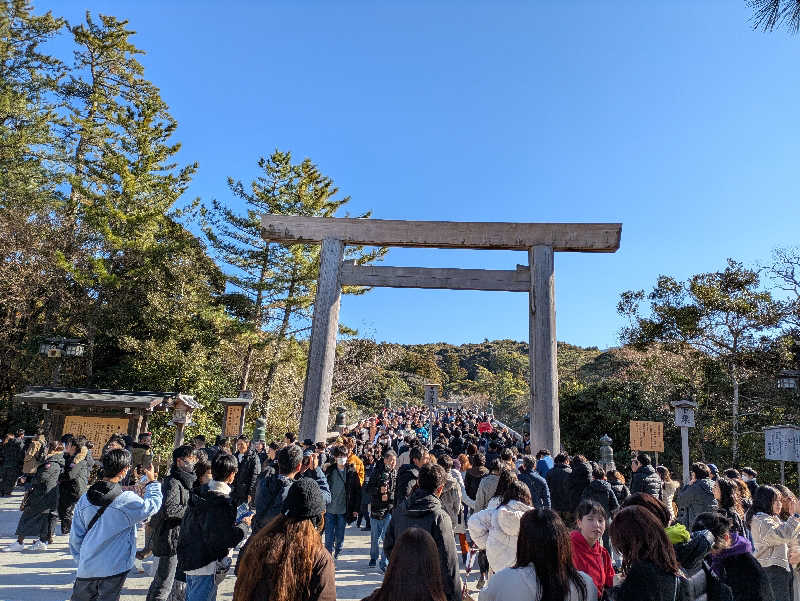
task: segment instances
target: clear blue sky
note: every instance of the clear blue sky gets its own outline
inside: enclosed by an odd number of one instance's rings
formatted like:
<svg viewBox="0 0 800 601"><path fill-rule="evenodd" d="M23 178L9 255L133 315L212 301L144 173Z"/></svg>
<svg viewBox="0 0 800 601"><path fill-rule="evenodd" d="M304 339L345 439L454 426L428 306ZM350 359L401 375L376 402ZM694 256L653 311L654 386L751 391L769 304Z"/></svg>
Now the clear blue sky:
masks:
<svg viewBox="0 0 800 601"><path fill-rule="evenodd" d="M236 204L224 182L228 175L245 181L256 175L256 160L277 148L314 160L352 200L350 213L371 209L377 218L481 221L622 221L622 246L616 254L557 254L556 263L558 339L580 345L613 346L622 323L615 310L621 290L651 287L660 273L680 277L721 268L728 255L747 262L767 261L774 246L796 245L800 223L798 167L800 75L800 37L752 32L744 1L602 2L188 2L184 1L38 2L77 23L85 9L129 19L149 79L158 85L178 122L183 162L198 160L200 168L187 197L217 198ZM527 294L379 289L361 298L343 298L341 320L380 341L462 343L501 338L527 339ZM527 261L525 253L394 249L385 264L505 269Z"/></svg>

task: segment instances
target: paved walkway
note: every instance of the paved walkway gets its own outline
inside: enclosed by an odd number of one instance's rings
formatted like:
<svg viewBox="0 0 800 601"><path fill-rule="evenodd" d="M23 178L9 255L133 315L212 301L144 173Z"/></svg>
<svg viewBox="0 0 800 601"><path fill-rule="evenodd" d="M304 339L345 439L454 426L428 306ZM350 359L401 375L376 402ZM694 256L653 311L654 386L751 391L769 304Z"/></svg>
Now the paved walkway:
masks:
<svg viewBox="0 0 800 601"><path fill-rule="evenodd" d="M68 552L68 537L59 535L59 527L53 542L44 552L0 553L0 601L64 601L69 599L75 575L75 564ZM376 569L367 567L369 556L369 533L359 531L354 525L347 528L344 549L336 564L337 599L341 601L360 601L380 585L382 574ZM14 533L20 514L18 509L22 496L21 490L17 488L11 498L0 498L0 547L4 547L15 540ZM126 581L121 601L143 601L151 580L150 576L133 572ZM231 601L235 579L230 575L220 586L217 600L222 601ZM139 548L143 546L143 531L139 532ZM475 575L470 578L474 587ZM149 562L145 561L144 566L146 570ZM26 545L34 539L26 539Z"/></svg>

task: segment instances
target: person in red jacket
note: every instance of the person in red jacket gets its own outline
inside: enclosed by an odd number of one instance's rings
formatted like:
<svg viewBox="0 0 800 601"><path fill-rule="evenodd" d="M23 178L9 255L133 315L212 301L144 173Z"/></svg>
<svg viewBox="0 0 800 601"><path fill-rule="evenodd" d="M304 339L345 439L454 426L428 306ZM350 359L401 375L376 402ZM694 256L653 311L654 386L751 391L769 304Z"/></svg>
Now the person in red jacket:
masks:
<svg viewBox="0 0 800 601"><path fill-rule="evenodd" d="M606 513L604 508L596 502L588 500L584 500L577 506L576 515L578 529L571 532L573 562L577 570L584 572L591 577L598 590L598 596L602 598L603 590L612 587L615 574L609 553L599 542L605 532L606 522Z"/></svg>

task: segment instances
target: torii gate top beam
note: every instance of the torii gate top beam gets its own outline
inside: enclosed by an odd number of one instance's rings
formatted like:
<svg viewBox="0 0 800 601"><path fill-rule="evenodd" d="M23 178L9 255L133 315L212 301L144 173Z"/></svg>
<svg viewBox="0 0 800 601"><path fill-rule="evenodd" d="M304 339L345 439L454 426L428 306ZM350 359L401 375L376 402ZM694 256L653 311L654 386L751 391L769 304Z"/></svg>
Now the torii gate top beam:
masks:
<svg viewBox="0 0 800 601"><path fill-rule="evenodd" d="M618 223L529 223L417 221L292 216L267 214L262 216L262 235L265 240L286 243L313 243L328 238L337 239L349 245L510 250L526 251L535 246L548 246L558 252L614 252L619 249L622 225Z"/></svg>

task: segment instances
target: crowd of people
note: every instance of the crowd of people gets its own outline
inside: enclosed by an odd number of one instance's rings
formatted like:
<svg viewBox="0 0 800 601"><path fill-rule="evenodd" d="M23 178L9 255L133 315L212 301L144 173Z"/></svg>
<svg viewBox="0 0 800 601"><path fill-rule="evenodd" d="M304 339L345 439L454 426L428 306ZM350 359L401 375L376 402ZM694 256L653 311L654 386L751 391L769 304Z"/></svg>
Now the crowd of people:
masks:
<svg viewBox="0 0 800 601"><path fill-rule="evenodd" d="M0 495L25 487L15 541L3 550L42 552L53 539L59 522L77 566L72 601L116 601L129 572L151 554L155 560L147 601L214 601L220 581L235 575L234 601L327 601L336 599L336 568L349 527L371 532L368 568L382 572L382 584L363 601L461 601L475 594L466 581L474 575L480 601L672 601L697 599L747 601L799 601L800 595L800 501L784 486L761 486L752 468L718 470L714 464L692 463L690 481L682 485L644 452L633 457L629 481L618 469L607 470L584 456L530 449L530 442L474 410L409 408L398 411L388 409L345 430L335 441L298 441L292 432L273 442L218 438L211 447L201 435L174 450L168 472L160 481L153 464L149 433L135 441L116 434L98 451L83 437L66 434L59 442L10 433L0 448ZM137 528L145 524L145 548L137 549Z"/></svg>

